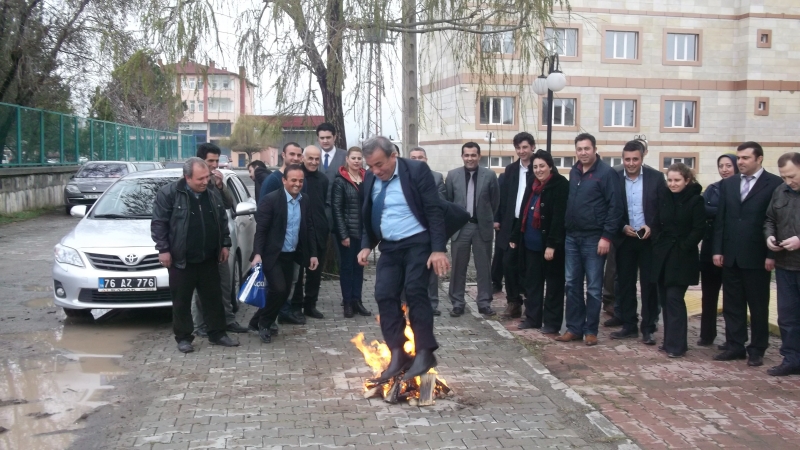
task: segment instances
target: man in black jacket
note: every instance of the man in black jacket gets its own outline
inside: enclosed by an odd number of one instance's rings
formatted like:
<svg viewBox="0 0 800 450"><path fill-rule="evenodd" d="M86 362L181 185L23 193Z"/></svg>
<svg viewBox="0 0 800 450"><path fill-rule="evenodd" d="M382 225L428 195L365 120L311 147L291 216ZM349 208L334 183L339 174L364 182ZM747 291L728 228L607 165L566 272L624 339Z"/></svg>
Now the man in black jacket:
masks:
<svg viewBox="0 0 800 450"><path fill-rule="evenodd" d="M318 147L312 145L305 148L303 152L303 170L305 178L302 190L303 196L307 198L314 227L314 235L316 239L317 257L319 261L324 261L326 256L328 238L330 234L330 228L325 209L326 200L328 196L328 178L318 170L321 162L321 152ZM321 282L322 267L315 270L305 269L301 265L291 302L295 316L302 309L305 316L321 319L325 316L316 308Z"/></svg>
<svg viewBox="0 0 800 450"><path fill-rule="evenodd" d="M781 178L765 171L762 166L763 149L757 142L746 142L737 147L737 165L741 174L722 180L719 191L720 199L714 226L714 238L713 261L716 266L723 268L723 315L725 319L726 341L723 352L715 356L715 360L724 361L747 358L749 366L763 366L763 356L768 344L768 321L771 273L775 264L773 252L767 248L763 235L763 228L769 203L776 188L782 184ZM750 344L745 348L748 339L747 324L748 306L750 311L751 335Z"/></svg>
<svg viewBox="0 0 800 450"><path fill-rule="evenodd" d="M201 158L193 157L187 160L183 168L184 178L162 187L156 197L151 224L151 236L159 253L159 262L169 270L169 283L173 304L173 327L179 351L185 353L192 352L193 328L191 309L192 295L196 288L205 314L209 340L213 345L238 346L238 342L231 340L225 332L225 318L218 265L227 261L231 242L223 199L218 191L208 189L210 174L209 168Z"/></svg>
<svg viewBox="0 0 800 450"><path fill-rule="evenodd" d="M269 175L271 173L264 162L259 160L253 160L248 166L249 173L251 180L253 180L255 185L254 192L255 198L258 203L260 199L261 188L263 183Z"/></svg>
<svg viewBox="0 0 800 450"><path fill-rule="evenodd" d="M596 346L601 306L604 262L612 243L622 227L623 209L621 186L617 172L598 157L595 137L587 133L582 133L575 138L576 156L578 161L572 168L569 176L570 188L565 219L567 232L565 245L566 261L566 316L567 332L554 339L564 342L584 339L586 346ZM586 296L584 300L584 277L587 285Z"/></svg>
<svg viewBox="0 0 800 450"><path fill-rule="evenodd" d="M283 173L283 188L272 192L264 196L259 203L256 215L257 227L254 242L254 256L250 266L260 263L268 285L267 303L265 307L258 310L250 321L250 328L258 327L260 339L265 343L271 342L270 326L276 319L279 311L288 298L294 276L295 264L314 270L318 269L318 260L316 256L316 243L314 226L311 217L311 203L300 193L304 183L304 173L301 165L291 165L286 167Z"/></svg>
<svg viewBox="0 0 800 450"><path fill-rule="evenodd" d="M620 184L623 194L623 226L615 240L616 248L616 272L619 286L617 296L619 304L620 316L610 320L622 324L622 329L611 333L611 339L638 338L636 288L637 274L641 287L642 316L641 329L644 344L655 345L653 336L659 311L656 278L651 272L652 258L652 235L658 223L658 200L659 190L666 187L664 176L661 172L643 165L644 147L639 140L627 142L622 151L623 167L617 170L620 177Z"/></svg>

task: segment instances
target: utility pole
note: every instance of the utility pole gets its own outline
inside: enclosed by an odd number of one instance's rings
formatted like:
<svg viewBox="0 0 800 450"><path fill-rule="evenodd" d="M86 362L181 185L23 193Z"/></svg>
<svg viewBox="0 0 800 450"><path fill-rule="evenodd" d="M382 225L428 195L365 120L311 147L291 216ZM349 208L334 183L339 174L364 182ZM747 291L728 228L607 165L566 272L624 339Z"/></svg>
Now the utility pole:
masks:
<svg viewBox="0 0 800 450"><path fill-rule="evenodd" d="M403 154L407 155L409 149L418 146L418 120L419 116L418 107L417 50L417 38L416 33L404 32L402 36L402 93L403 97L402 108L402 141L404 149ZM415 6L415 0L402 0L403 21L408 27L416 21Z"/></svg>

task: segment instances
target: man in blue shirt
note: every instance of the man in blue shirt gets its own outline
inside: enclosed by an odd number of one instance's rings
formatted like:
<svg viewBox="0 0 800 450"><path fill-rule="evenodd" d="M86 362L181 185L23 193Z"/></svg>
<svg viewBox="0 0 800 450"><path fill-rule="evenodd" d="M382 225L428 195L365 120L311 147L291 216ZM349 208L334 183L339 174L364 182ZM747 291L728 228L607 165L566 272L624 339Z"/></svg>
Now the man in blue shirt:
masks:
<svg viewBox="0 0 800 450"><path fill-rule="evenodd" d="M377 264L375 296L380 312L380 323L384 339L392 354L391 363L378 379L386 381L405 372L404 379L409 379L427 372L437 364L433 353L438 347L433 331L433 313L427 290L431 269L441 276L449 270L450 264L446 255L446 233L443 209L430 168L423 162L399 158L392 143L384 137L376 136L364 142L362 150L370 169L364 180L364 201L363 214L364 230L358 262L365 267L372 249L380 244L380 257ZM416 355L413 360L403 349L406 339L404 332L406 322L400 306L400 294L404 289L409 310L409 322L414 334Z"/></svg>

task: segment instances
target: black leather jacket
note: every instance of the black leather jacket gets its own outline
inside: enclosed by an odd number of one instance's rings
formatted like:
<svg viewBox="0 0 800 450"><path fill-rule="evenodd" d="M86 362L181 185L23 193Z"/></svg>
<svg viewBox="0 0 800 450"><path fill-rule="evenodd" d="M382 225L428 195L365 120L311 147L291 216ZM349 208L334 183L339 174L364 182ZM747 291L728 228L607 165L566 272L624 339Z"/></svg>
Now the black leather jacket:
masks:
<svg viewBox="0 0 800 450"><path fill-rule="evenodd" d="M151 224L151 237L155 243L155 248L161 253L170 252L173 266L181 269L186 267L187 237L190 211L189 200L189 189L184 178L163 186L156 196ZM214 207L212 211L220 231L219 242L219 248L232 246L229 230L225 203L218 189L210 187L207 191Z"/></svg>
<svg viewBox="0 0 800 450"><path fill-rule="evenodd" d="M360 239L362 232L361 212L363 184L358 187L350 180L349 175L345 178L341 170L335 175L332 189L331 198L332 210L335 232L340 241L349 238L356 240Z"/></svg>

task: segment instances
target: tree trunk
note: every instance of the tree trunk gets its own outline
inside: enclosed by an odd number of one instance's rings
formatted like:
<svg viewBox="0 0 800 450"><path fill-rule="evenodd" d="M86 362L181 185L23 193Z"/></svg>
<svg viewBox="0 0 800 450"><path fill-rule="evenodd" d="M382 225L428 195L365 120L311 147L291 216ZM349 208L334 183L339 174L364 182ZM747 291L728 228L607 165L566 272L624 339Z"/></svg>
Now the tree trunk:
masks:
<svg viewBox="0 0 800 450"><path fill-rule="evenodd" d="M335 147L343 149L347 149L347 145L342 94L344 74L342 66L343 44L342 37L345 24L342 19L343 13L342 0L328 0L328 39L326 71L324 77L318 77L323 99L323 107L326 120L333 124L336 129Z"/></svg>

